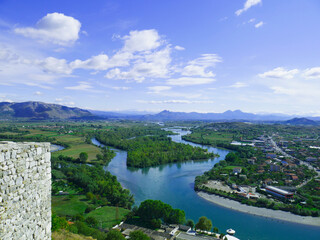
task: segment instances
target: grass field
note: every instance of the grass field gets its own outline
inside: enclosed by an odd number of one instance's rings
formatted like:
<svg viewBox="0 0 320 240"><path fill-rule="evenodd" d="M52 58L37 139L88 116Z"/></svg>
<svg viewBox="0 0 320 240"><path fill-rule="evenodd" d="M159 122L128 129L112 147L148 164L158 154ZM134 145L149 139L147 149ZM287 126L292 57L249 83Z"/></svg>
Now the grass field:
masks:
<svg viewBox="0 0 320 240"><path fill-rule="evenodd" d="M52 233L52 240L94 240L92 239L94 238L72 233L62 229L61 230L53 232Z"/></svg>
<svg viewBox="0 0 320 240"><path fill-rule="evenodd" d="M69 216L73 216L79 214L83 214L86 208L88 207L89 203L84 195L73 195L70 199L68 195L63 195L61 196L52 196L52 209L53 213L58 215L60 216L64 216L68 215Z"/></svg>
<svg viewBox="0 0 320 240"><path fill-rule="evenodd" d="M86 199L85 195L75 195L71 197L64 195L62 196L52 196L52 212L60 216L74 216L78 214L84 214L86 208L90 205L90 201ZM105 206L92 211L85 215L86 218L90 216L95 218L99 222L99 227L101 226L104 228L109 228L119 223L130 211L130 210L118 207L117 211L117 207L109 206ZM117 213L118 210L118 215Z"/></svg>
<svg viewBox="0 0 320 240"><path fill-rule="evenodd" d="M101 226L104 228L109 228L119 223L130 211L130 210L118 207L118 220L117 217L117 207L107 206L105 206L92 211L86 215L86 217L90 216L93 217L98 220L99 226L100 227Z"/></svg>
<svg viewBox="0 0 320 240"><path fill-rule="evenodd" d="M71 146L69 148L59 151L52 153L53 156L57 156L62 155L75 158L78 158L80 153L83 152L87 152L88 156L88 162L89 162L94 159L96 159L96 155L101 152L99 148L93 145L85 143L85 138L81 136L78 136L74 134L59 134L58 132L54 131L43 131L39 129L29 129L27 130L31 132L30 133L25 135L26 136L45 136L51 138L55 138L56 140L54 141L57 141L65 143Z"/></svg>
<svg viewBox="0 0 320 240"><path fill-rule="evenodd" d="M190 133L190 138L195 139L201 139L206 140L213 144L217 142L223 142L230 143L233 139L233 134L231 133L223 133L215 132L203 133L195 132L191 134Z"/></svg>

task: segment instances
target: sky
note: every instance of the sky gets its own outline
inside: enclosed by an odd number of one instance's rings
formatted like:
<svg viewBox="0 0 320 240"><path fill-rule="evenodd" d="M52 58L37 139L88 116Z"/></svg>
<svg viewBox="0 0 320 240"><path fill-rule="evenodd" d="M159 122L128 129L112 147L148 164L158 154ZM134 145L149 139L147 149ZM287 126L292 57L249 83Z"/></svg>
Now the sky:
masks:
<svg viewBox="0 0 320 240"><path fill-rule="evenodd" d="M220 112L239 109L245 112L260 113L277 113L320 116L320 1L316 0L126 0L97 0L93 1L75 0L36 0L32 1L16 0L0 0L0 101L39 101L96 110L113 111L131 110L157 112L164 110L191 112Z"/></svg>

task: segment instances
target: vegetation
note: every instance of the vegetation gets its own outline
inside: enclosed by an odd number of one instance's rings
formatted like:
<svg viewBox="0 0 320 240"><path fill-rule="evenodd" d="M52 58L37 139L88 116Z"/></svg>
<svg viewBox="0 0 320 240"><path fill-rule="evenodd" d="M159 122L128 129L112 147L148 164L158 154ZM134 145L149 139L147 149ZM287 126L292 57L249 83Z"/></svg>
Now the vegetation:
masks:
<svg viewBox="0 0 320 240"><path fill-rule="evenodd" d="M145 200L145 201L141 203L137 211L137 215L146 223L154 228L158 228L160 227L162 222L170 224L181 224L185 222L185 212L182 210L178 209L174 209L168 204L166 204L159 200Z"/></svg>
<svg viewBox="0 0 320 240"><path fill-rule="evenodd" d="M204 230L206 231L210 231L212 227L212 223L211 220L204 216L200 217L198 222L195 226L196 229Z"/></svg>
<svg viewBox="0 0 320 240"><path fill-rule="evenodd" d="M92 193L95 197L96 201L98 201L106 205L107 204L117 205L126 208L130 209L133 203L133 197L127 189L123 189L116 177L110 174L110 172L106 171L100 166L93 166L81 165L70 162L66 157L59 156L58 158L52 157L52 169L59 171L65 176L65 179L59 179L59 181L65 180L69 183L71 183L76 187L80 189L82 194ZM54 178L53 180L58 180Z"/></svg>
<svg viewBox="0 0 320 240"><path fill-rule="evenodd" d="M151 238L147 235L142 232L143 231L137 230L136 231L132 231L129 235L130 239L133 240L151 240Z"/></svg>
<svg viewBox="0 0 320 240"><path fill-rule="evenodd" d="M193 160L208 159L214 157L215 155L201 148L173 142L170 137L164 136L168 133L162 130L152 129L131 129L118 128L108 131L101 131L95 135L99 141L107 145L126 150L128 152L127 161L127 166L132 167L144 167L155 166L167 163L178 162ZM150 133L157 134L154 136L145 136L145 134L149 135Z"/></svg>

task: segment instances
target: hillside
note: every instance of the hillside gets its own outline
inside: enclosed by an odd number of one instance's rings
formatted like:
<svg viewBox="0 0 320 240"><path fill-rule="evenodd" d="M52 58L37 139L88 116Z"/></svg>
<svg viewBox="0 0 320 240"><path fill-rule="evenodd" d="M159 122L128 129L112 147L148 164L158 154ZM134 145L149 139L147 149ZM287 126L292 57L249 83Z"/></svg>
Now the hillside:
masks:
<svg viewBox="0 0 320 240"><path fill-rule="evenodd" d="M56 104L51 104L39 102L23 102L19 103L1 102L0 105L0 119L24 118L32 119L36 120L57 119L83 118L90 117L94 116L89 111L78 108L73 108Z"/></svg>
<svg viewBox="0 0 320 240"><path fill-rule="evenodd" d="M315 121L311 120L307 118L295 118L291 119L285 122L286 124L295 125L317 125L319 124Z"/></svg>

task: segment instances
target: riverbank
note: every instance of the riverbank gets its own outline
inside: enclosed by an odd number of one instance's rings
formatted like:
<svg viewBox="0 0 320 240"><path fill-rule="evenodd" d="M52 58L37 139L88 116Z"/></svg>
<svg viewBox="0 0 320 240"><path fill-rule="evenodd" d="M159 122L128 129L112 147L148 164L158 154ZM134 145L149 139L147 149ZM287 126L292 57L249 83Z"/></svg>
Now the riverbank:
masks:
<svg viewBox="0 0 320 240"><path fill-rule="evenodd" d="M205 193L200 191L201 192L197 192L198 196L204 199L220 206L238 211L254 215L290 222L315 226L320 226L320 217L302 216L296 215L289 212L278 210L274 210L245 205L239 202L225 198L212 194Z"/></svg>

